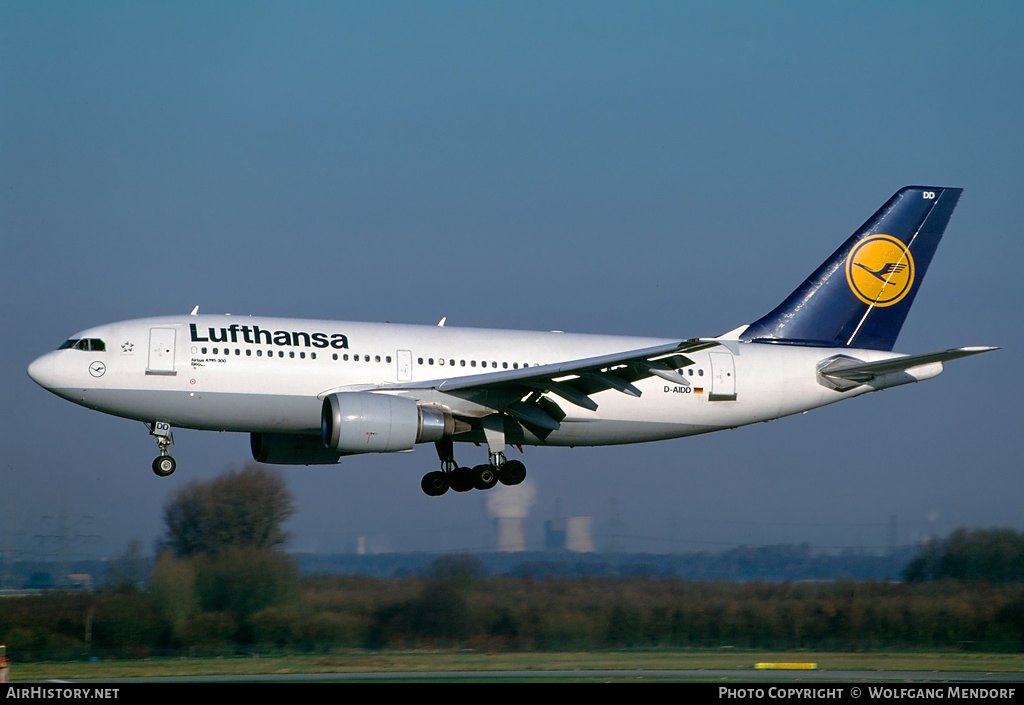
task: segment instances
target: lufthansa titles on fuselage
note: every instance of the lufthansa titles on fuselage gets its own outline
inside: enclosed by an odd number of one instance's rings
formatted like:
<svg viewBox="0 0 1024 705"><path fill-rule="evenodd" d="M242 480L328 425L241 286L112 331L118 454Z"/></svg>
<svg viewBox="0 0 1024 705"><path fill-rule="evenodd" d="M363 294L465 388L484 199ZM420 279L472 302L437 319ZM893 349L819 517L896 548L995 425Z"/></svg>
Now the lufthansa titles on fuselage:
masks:
<svg viewBox="0 0 1024 705"><path fill-rule="evenodd" d="M277 330L273 331L265 330L256 325L241 325L233 323L226 327L208 327L205 337L199 334L195 323L190 325L191 342L224 342L238 343L241 335L242 342L253 344L322 348L348 349L348 339L344 334L334 333Z"/></svg>

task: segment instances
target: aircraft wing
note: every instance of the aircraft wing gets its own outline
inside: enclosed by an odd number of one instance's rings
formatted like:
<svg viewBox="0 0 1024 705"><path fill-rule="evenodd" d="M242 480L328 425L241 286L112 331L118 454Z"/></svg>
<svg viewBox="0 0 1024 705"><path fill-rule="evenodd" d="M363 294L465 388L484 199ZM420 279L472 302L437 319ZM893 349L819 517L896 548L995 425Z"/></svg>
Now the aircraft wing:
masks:
<svg viewBox="0 0 1024 705"><path fill-rule="evenodd" d="M943 362L999 349L997 347L977 346L969 346L937 352L896 357L874 362L861 362L842 356L835 358L819 369L820 374L842 390L867 383L880 376L897 372L905 372L913 368L937 362Z"/></svg>
<svg viewBox="0 0 1024 705"><path fill-rule="evenodd" d="M583 408L595 411L599 405L590 397L599 392L612 389L638 398L642 393L633 383L656 375L675 384L689 386L690 382L677 371L694 363L685 355L719 345L718 341L694 339L686 341L568 361L471 375L416 382L391 384L376 388L382 391L404 391L431 390L466 400L487 408L504 412L536 431L549 432L557 429L567 414L547 394L553 395Z"/></svg>

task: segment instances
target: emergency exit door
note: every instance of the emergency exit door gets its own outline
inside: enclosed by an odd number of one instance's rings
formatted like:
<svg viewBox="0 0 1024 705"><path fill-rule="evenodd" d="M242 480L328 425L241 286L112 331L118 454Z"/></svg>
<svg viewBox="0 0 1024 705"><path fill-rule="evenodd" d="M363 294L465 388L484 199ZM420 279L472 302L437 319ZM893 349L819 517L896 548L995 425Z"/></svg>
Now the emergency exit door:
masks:
<svg viewBox="0 0 1024 705"><path fill-rule="evenodd" d="M737 397L734 359L732 353L710 352L712 388L709 397L709 401L735 401Z"/></svg>

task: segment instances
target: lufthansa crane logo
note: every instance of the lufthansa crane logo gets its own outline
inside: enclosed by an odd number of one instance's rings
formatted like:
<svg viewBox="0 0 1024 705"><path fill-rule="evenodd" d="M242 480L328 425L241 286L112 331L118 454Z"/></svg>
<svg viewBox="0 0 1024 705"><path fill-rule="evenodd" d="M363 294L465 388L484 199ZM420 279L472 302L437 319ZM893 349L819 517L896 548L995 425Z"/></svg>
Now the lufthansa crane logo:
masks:
<svg viewBox="0 0 1024 705"><path fill-rule="evenodd" d="M911 289L915 278L915 265L908 248L899 240L891 236L879 234L864 239L855 246L846 261L845 272L847 281L852 291L862 302L879 307L891 306L902 300Z"/></svg>

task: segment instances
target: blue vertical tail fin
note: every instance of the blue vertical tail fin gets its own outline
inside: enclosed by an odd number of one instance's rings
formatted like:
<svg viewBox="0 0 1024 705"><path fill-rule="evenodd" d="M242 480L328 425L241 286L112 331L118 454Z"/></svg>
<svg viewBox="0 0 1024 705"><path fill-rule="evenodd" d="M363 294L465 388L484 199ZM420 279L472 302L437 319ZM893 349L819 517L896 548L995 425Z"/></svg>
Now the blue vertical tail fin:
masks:
<svg viewBox="0 0 1024 705"><path fill-rule="evenodd" d="M741 340L768 342L892 350L898 335L962 191L958 188L910 186L901 189L779 306L747 328L741 336Z"/></svg>

